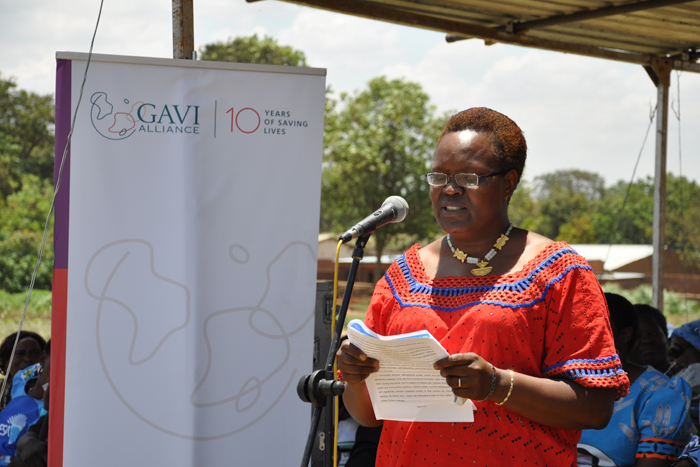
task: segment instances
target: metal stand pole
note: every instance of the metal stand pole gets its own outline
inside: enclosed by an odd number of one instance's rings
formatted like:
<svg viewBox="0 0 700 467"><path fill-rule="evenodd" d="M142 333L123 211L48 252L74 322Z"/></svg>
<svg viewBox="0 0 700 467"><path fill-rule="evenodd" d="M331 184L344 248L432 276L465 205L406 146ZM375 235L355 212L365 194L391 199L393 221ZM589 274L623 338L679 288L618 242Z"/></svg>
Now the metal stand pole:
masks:
<svg viewBox="0 0 700 467"><path fill-rule="evenodd" d="M305 402L311 402L314 406L312 417L312 423L300 467L308 467L310 458L323 408L328 401L332 401L332 397L342 395L345 389L345 384L334 380L334 363L348 308L359 264L364 255L364 250L370 235L358 238L352 254L353 258L349 273L343 298L326 362L325 370L319 370L310 375L303 375L297 385L297 392L301 400Z"/></svg>

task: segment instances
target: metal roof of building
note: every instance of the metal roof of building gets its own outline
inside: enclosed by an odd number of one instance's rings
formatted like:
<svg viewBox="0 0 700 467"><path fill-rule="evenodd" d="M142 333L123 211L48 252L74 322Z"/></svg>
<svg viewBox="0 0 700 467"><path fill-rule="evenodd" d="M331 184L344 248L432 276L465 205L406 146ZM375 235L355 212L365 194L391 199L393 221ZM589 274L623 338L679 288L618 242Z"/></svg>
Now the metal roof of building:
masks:
<svg viewBox="0 0 700 467"><path fill-rule="evenodd" d="M651 257L653 253L653 245L635 245L619 244L610 246L606 244L574 244L570 246L588 261L599 261L604 262L603 270L611 272L638 260Z"/></svg>
<svg viewBox="0 0 700 467"><path fill-rule="evenodd" d="M283 0L288 2L398 24L445 32L449 41L470 38L484 39L487 44L504 43L628 62L650 67L661 60L674 69L700 72L700 64L695 62L700 56L700 1L676 0L612 1L588 0L387 0Z"/></svg>

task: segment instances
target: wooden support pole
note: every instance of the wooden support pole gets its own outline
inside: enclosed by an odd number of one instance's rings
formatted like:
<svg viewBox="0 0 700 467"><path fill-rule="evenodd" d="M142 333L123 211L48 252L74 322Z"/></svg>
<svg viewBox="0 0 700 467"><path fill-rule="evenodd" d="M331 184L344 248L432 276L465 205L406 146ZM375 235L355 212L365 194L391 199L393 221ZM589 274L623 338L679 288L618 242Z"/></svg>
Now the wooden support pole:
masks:
<svg viewBox="0 0 700 467"><path fill-rule="evenodd" d="M194 59L194 35L193 12L193 0L172 0L173 39L173 59Z"/></svg>
<svg viewBox="0 0 700 467"><path fill-rule="evenodd" d="M652 304L663 312L664 273L665 239L666 175L667 140L670 74L673 67L673 60L654 57L652 61L651 70L648 70L657 87L657 114L655 160L655 169L653 227L652 287L653 291Z"/></svg>

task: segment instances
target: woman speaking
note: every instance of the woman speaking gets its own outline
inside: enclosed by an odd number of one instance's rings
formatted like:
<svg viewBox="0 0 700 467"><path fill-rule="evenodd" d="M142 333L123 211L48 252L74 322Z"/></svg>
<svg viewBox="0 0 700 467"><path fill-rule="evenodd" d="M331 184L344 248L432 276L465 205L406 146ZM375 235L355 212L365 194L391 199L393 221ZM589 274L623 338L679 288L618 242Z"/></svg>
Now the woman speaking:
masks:
<svg viewBox="0 0 700 467"><path fill-rule="evenodd" d="M377 457L377 466L431 465L509 465L569 466L576 465L576 446L583 428L605 428L611 416L614 400L627 394L629 383L616 354L603 293L588 263L566 244L511 226L507 206L523 172L527 148L521 129L508 117L487 108L472 108L450 117L437 145L431 173L427 175L435 218L447 235L425 247L414 245L389 268L377 285L364 323L380 335L394 335L427 329L445 348L451 356L434 363L455 395L473 400L477 410L471 423L384 422ZM346 341L338 352L338 369L348 385L343 399L350 413L364 426L377 426L383 422L376 420L364 380L382 365Z"/></svg>

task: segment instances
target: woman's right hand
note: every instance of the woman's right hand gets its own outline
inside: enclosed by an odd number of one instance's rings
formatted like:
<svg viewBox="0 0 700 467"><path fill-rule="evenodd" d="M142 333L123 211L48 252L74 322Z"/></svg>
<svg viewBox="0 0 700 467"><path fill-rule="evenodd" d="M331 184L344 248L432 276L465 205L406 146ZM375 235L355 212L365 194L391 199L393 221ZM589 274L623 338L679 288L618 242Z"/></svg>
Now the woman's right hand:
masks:
<svg viewBox="0 0 700 467"><path fill-rule="evenodd" d="M370 358L357 347L349 342L349 340L345 340L341 345L337 353L337 365L344 379L348 384L353 385L360 384L372 373L378 371L379 367L379 363L377 359Z"/></svg>

